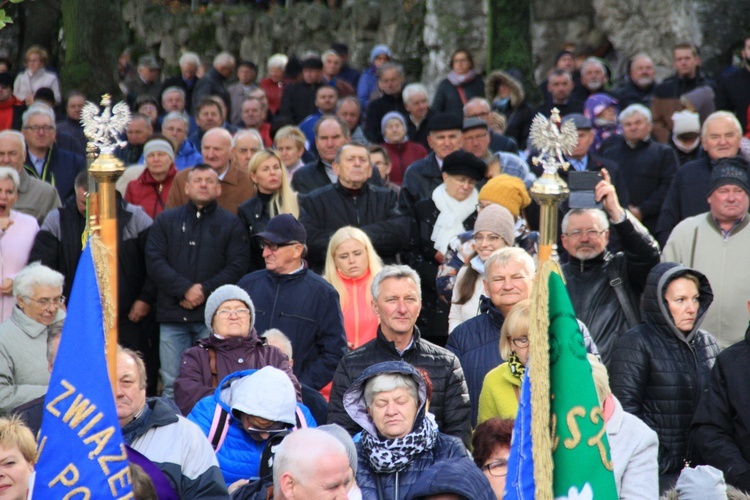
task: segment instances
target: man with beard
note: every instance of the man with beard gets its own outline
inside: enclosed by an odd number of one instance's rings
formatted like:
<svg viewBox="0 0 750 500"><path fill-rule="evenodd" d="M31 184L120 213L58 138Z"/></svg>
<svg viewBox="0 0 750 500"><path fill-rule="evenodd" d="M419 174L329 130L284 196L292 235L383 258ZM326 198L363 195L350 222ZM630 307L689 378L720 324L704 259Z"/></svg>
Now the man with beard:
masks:
<svg viewBox="0 0 750 500"><path fill-rule="evenodd" d="M614 187L610 181L609 175L604 169L603 178L595 187L596 200L602 203L603 210L595 209L575 209L568 212L562 220L562 244L569 255L569 261L562 266L567 288L577 317L588 326L605 365L609 364L615 344L621 334L640 323L638 301L651 268L659 262L659 248L655 240L641 224L621 206ZM622 250L614 254L607 250L611 228L618 234Z"/></svg>
<svg viewBox="0 0 750 500"><path fill-rule="evenodd" d="M615 95L619 101L620 109L624 109L632 104L641 104L649 108L651 104L656 86L655 81L655 66L651 58L645 53L635 55L629 62L627 81L615 91Z"/></svg>
<svg viewBox="0 0 750 500"><path fill-rule="evenodd" d="M747 120L748 108L750 105L750 35L745 37L741 54L743 63L742 67L727 77L719 81L715 101L717 110L725 110L733 112L738 118L742 126L743 131L747 130Z"/></svg>
<svg viewBox="0 0 750 500"><path fill-rule="evenodd" d="M584 101L593 94L602 92L607 93L605 89L609 83L606 70L602 62L595 58L588 58L583 63L581 67L581 85L574 88L573 97L579 100Z"/></svg>

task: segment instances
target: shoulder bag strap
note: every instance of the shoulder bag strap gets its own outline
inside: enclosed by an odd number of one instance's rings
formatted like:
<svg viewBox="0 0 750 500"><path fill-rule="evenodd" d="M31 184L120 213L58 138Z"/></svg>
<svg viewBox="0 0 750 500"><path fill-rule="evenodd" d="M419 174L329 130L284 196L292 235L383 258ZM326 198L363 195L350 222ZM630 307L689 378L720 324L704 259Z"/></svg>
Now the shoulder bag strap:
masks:
<svg viewBox="0 0 750 500"><path fill-rule="evenodd" d="M630 301L622 285L622 279L617 275L615 267L612 261L609 261L607 268L607 272L609 280L609 286L613 289L622 309L625 314L629 328L632 328L640 324L638 316L634 310Z"/></svg>

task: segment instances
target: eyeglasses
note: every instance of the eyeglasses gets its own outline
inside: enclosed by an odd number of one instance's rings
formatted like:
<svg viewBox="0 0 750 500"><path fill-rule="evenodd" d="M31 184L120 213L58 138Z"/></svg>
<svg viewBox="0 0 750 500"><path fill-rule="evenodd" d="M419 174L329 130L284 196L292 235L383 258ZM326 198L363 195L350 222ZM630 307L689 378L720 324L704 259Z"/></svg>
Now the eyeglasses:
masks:
<svg viewBox="0 0 750 500"><path fill-rule="evenodd" d="M53 305L56 307L60 307L64 305L67 297L61 296L53 298L35 299L31 297L25 297L25 299L35 302L43 307L47 307Z"/></svg>
<svg viewBox="0 0 750 500"><path fill-rule="evenodd" d="M263 434L267 434L271 435L289 431L293 427L286 423L282 422L274 422L265 428L258 428L250 426L246 427L246 431L250 433Z"/></svg>
<svg viewBox="0 0 750 500"><path fill-rule="evenodd" d="M500 238L500 236L496 234L485 235L474 235L472 238L476 243L481 244L485 242L485 241L489 243L493 243L497 242Z"/></svg>
<svg viewBox="0 0 750 500"><path fill-rule="evenodd" d="M564 233L568 238L573 239L579 239L585 234L587 237L592 239L597 237L604 233L606 230L589 229L585 231L577 230L568 233Z"/></svg>
<svg viewBox="0 0 750 500"><path fill-rule="evenodd" d="M280 248L295 245L299 243L293 241L291 242L275 244L264 240L260 242L260 248L263 249L268 248L272 252L276 252Z"/></svg>
<svg viewBox="0 0 750 500"><path fill-rule="evenodd" d="M515 338L510 339L514 346L519 348L523 348L528 347L529 343L529 341L528 337L519 337Z"/></svg>
<svg viewBox="0 0 750 500"><path fill-rule="evenodd" d="M250 309L239 309L233 310L225 309L221 309L216 312L217 316L223 319L230 318L233 314L239 318L244 318L249 317L250 313Z"/></svg>
<svg viewBox="0 0 750 500"><path fill-rule="evenodd" d="M55 128L56 127L47 125L48 126L40 126L35 125L31 126L26 126L22 128L25 130L29 130L35 133L41 131L45 133L47 133L55 129Z"/></svg>
<svg viewBox="0 0 750 500"><path fill-rule="evenodd" d="M483 466L482 467L483 470L488 470L489 474L495 477L503 477L507 476L508 470L507 471L508 461L505 459L500 459L490 463Z"/></svg>

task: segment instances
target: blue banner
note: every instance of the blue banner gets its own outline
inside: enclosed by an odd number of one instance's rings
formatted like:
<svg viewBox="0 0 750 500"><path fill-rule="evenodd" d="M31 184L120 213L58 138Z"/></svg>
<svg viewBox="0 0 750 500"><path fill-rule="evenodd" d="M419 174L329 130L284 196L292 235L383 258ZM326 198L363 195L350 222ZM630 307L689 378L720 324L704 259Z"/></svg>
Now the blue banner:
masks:
<svg viewBox="0 0 750 500"><path fill-rule="evenodd" d="M504 500L533 500L535 496L534 463L532 452L531 417L531 382L528 376L532 368L527 368L524 375L519 400L519 407L515 421L508 464L508 470Z"/></svg>
<svg viewBox="0 0 750 500"><path fill-rule="evenodd" d="M117 499L132 498L127 454L122 437L106 365L102 309L90 243L82 253L74 281L67 313L45 403L43 418L38 445L38 460L33 495L37 499L68 498Z"/></svg>

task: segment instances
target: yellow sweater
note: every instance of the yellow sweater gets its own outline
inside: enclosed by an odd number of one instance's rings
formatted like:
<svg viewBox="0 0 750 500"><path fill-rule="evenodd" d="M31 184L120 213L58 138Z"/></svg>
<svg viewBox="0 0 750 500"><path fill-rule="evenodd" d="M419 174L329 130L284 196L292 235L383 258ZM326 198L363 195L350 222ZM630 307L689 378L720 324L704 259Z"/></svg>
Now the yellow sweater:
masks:
<svg viewBox="0 0 750 500"><path fill-rule="evenodd" d="M506 362L488 372L484 379L483 385L479 399L478 418L477 423L479 424L491 418L496 417L503 419L515 419L518 409L518 392L520 389L521 380L512 375L508 363Z"/></svg>

